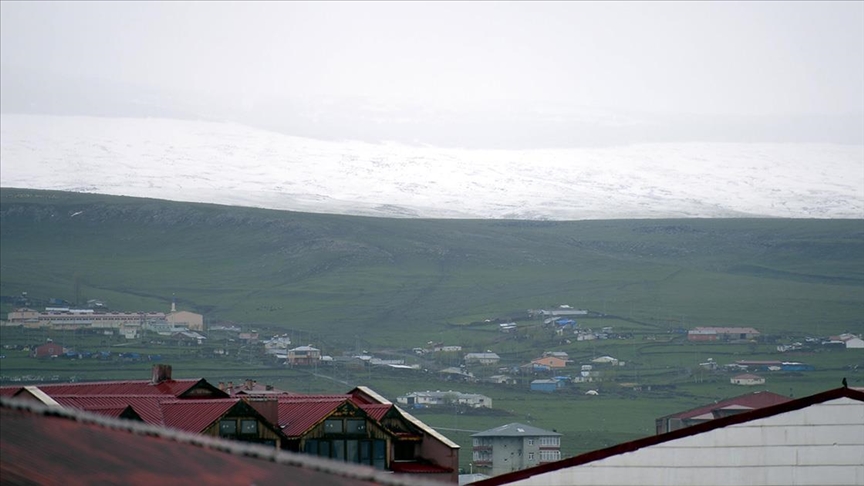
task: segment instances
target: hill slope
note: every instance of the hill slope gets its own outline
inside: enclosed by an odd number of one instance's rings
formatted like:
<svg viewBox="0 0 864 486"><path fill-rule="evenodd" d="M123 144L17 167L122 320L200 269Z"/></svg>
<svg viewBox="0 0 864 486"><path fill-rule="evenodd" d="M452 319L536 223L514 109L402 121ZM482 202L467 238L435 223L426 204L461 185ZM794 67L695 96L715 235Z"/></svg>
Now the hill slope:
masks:
<svg viewBox="0 0 864 486"><path fill-rule="evenodd" d="M774 332L820 329L826 333L861 329L864 297L864 220L634 220L566 222L392 219L310 214L83 194L3 189L0 193L0 294L10 296L21 292L70 300L100 297L119 310L166 310L174 293L180 307L204 313L209 322L225 321L313 330L350 343L358 334L374 341L397 341L405 336L435 338L452 324L499 316L524 315L525 310L564 303L628 317L663 328L697 325L747 325Z"/></svg>

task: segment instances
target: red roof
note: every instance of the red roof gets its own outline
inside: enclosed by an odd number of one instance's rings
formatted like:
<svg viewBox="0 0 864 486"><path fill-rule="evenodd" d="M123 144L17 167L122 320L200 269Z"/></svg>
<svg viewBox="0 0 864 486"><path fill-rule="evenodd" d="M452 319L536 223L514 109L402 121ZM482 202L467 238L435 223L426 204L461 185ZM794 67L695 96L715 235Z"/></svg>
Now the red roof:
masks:
<svg viewBox="0 0 864 486"><path fill-rule="evenodd" d="M714 410L736 406L756 409L779 404L791 401L792 399L786 396L766 391L759 391L719 401L712 404L699 407L689 410L666 416L661 418L673 418L686 419L695 417L710 413Z"/></svg>
<svg viewBox="0 0 864 486"><path fill-rule="evenodd" d="M359 406L365 412L372 418L377 421L379 421L383 418L385 414L393 408L393 404L364 404Z"/></svg>
<svg viewBox="0 0 864 486"><path fill-rule="evenodd" d="M102 415L119 416L119 412L115 415L111 412L119 407L123 411L127 407L131 407L141 418L146 423L157 425L163 425L163 413L160 404L164 397L149 395L139 395L135 396L125 395L79 396L64 396L56 395L51 397L62 406L95 413Z"/></svg>
<svg viewBox="0 0 864 486"><path fill-rule="evenodd" d="M97 417L80 411L45 407L35 403L3 398L0 402L0 419L3 425L0 437L0 475L4 484L62 484L72 486L96 484L115 484L142 485L188 483L190 478L201 484L248 484L294 486L358 486L423 484L415 478L408 479L366 467L321 459L316 457L276 451L271 447L235 442L128 421Z"/></svg>
<svg viewBox="0 0 864 486"><path fill-rule="evenodd" d="M167 395L178 397L200 383L207 383L202 379L183 379L181 380L168 380L155 384L147 380L112 381L56 384L39 384L38 388L50 396L61 395L69 396L74 395L86 396L103 395ZM7 387L13 389L17 392L21 387Z"/></svg>
<svg viewBox="0 0 864 486"><path fill-rule="evenodd" d="M296 437L301 435L334 411L348 400L344 395L339 398L321 398L309 400L298 397L279 397L279 426L283 428L283 432L289 437Z"/></svg>
<svg viewBox="0 0 864 486"><path fill-rule="evenodd" d="M177 400L162 402L161 405L165 426L192 432L202 432L237 404L241 399L226 399L188 400Z"/></svg>

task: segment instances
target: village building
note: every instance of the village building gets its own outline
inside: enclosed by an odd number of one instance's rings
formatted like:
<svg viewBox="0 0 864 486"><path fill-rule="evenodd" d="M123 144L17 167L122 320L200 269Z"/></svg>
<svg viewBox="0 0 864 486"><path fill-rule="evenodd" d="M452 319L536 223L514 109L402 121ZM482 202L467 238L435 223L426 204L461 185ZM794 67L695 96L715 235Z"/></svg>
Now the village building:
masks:
<svg viewBox="0 0 864 486"><path fill-rule="evenodd" d="M199 484L245 484L293 486L320 485L369 486L400 486L433 484L415 476L395 475L388 471L372 471L366 468L320 460L316 458L275 451L270 447L220 439L149 424L40 403L0 397L0 421L3 425L0 441L0 477L4 484L64 484L71 478L79 484L173 484L192 478ZM106 460L106 451L110 452L110 460Z"/></svg>
<svg viewBox="0 0 864 486"><path fill-rule="evenodd" d="M723 417L791 401L790 397L767 391L758 391L718 401L713 403L662 417L656 420L656 433L660 434L676 430Z"/></svg>
<svg viewBox="0 0 864 486"><path fill-rule="evenodd" d="M730 383L735 385L750 386L761 385L765 384L765 378L757 375L751 374L743 374L732 377L730 380Z"/></svg>
<svg viewBox="0 0 864 486"><path fill-rule="evenodd" d="M529 386L531 392L541 392L550 393L554 392L565 385L562 380L550 379L538 379L532 381Z"/></svg>
<svg viewBox="0 0 864 486"><path fill-rule="evenodd" d="M464 359L465 364L469 365L472 364L485 365L483 366L493 365L497 364L500 360L500 356L495 353L487 351L482 353L467 353Z"/></svg>
<svg viewBox="0 0 864 486"><path fill-rule="evenodd" d="M114 418L121 418L236 441L263 444L275 449L284 450L367 466L402 475L411 475L418 478L455 483L458 478L458 460L459 446L411 415L366 387L357 387L346 394L328 395L300 395L258 386L250 379L234 388L233 382L216 387L203 380L172 380L170 366L156 365L149 380L0 387L0 396L33 401L52 407L83 410Z"/></svg>
<svg viewBox="0 0 864 486"><path fill-rule="evenodd" d="M291 366L310 366L317 365L321 360L321 352L320 350L309 345L305 346L301 346L288 350L286 363Z"/></svg>
<svg viewBox="0 0 864 486"><path fill-rule="evenodd" d="M31 353L31 357L40 358L49 358L54 357L61 356L65 354L66 350L63 346L57 343L52 342L48 342L33 349Z"/></svg>
<svg viewBox="0 0 864 486"><path fill-rule="evenodd" d="M591 486L638 485L691 486L695 485L742 486L804 485L809 486L850 485L864 483L864 390L850 388L838 388L815 395L725 417L671 432L644 438L527 469L507 473L474 483L478 486L516 485L523 486L569 485Z"/></svg>
<svg viewBox="0 0 864 486"><path fill-rule="evenodd" d="M862 339L858 336L848 333L844 333L837 336L832 336L828 338L829 343L842 343L846 349L864 349L864 339Z"/></svg>
<svg viewBox="0 0 864 486"><path fill-rule="evenodd" d="M560 442L561 434L520 423L512 423L481 432L472 434L472 463L477 472L494 476L535 466L545 463L553 462L560 459Z"/></svg>
<svg viewBox="0 0 864 486"><path fill-rule="evenodd" d="M531 361L532 364L536 365L540 365L545 367L551 370L556 370L566 368L568 360L553 356L545 356L547 357L538 358Z"/></svg>
<svg viewBox="0 0 864 486"><path fill-rule="evenodd" d="M432 407L449 406L455 406L459 405L471 408L492 408L492 399L482 394L464 393L452 391L421 391L419 392L412 392L397 398L397 403L412 407L422 408L428 406Z"/></svg>
<svg viewBox="0 0 864 486"><path fill-rule="evenodd" d="M688 341L748 341L757 338L760 334L758 330L748 327L696 327L688 332Z"/></svg>

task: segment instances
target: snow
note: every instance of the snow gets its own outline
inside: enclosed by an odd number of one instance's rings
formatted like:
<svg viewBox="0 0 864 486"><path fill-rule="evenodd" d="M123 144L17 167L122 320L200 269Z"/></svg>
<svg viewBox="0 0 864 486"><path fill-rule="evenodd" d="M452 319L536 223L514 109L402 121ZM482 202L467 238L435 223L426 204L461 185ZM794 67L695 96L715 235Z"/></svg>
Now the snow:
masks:
<svg viewBox="0 0 864 486"><path fill-rule="evenodd" d="M609 147L536 150L473 150L352 141L329 141L295 137L236 124L164 119L2 114L0 122L0 187L61 190L312 212L394 217L580 220L589 219L701 217L864 218L864 146L830 144L659 143Z"/></svg>

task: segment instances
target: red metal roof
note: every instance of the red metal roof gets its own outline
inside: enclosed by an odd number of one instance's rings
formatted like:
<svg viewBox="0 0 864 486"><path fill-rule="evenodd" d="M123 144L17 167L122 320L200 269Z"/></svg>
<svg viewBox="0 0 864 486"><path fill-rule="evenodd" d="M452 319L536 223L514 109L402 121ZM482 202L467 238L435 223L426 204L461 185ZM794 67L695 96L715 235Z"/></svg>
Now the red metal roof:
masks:
<svg viewBox="0 0 864 486"><path fill-rule="evenodd" d="M165 401L161 403L164 424L165 426L196 433L202 432L210 425L221 417L239 402L239 398L230 398L226 399L182 400Z"/></svg>
<svg viewBox="0 0 864 486"><path fill-rule="evenodd" d="M383 418L385 414L393 408L393 404L363 404L359 407L365 412L372 418L377 421L379 421Z"/></svg>
<svg viewBox="0 0 864 486"><path fill-rule="evenodd" d="M280 396L279 403L279 425L287 437L296 437L301 435L334 411L348 400L344 395L339 398L323 398L308 400L291 396L288 400Z"/></svg>
<svg viewBox="0 0 864 486"><path fill-rule="evenodd" d="M81 411L50 408L31 402L1 398L0 403L0 419L3 425L0 437L0 475L4 484L62 484L72 486L99 484L151 485L156 484L246 484L296 486L354 486L428 484L415 478L401 477L366 467L321 459L316 457L276 451L271 447L229 441L123 420L100 418Z"/></svg>
<svg viewBox="0 0 864 486"><path fill-rule="evenodd" d="M151 395L113 395L91 396L80 396L76 395L68 396L58 395L51 397L63 406L105 415L111 415L107 411L118 408L122 411L129 405L138 414L145 423L157 425L163 425L163 415L160 403L167 398ZM119 416L119 414L111 416Z"/></svg>
<svg viewBox="0 0 864 486"><path fill-rule="evenodd" d="M181 380L167 380L154 385L148 380L137 380L52 384L38 384L38 388L50 396L59 395L69 396L74 395L88 396L99 395L167 395L178 397L201 382L207 383L202 379L183 379ZM17 391L24 387L10 387Z"/></svg>
<svg viewBox="0 0 864 486"><path fill-rule="evenodd" d="M756 409L779 404L791 401L793 399L786 396L766 391L759 391L723 400L707 405L663 417L661 418L673 418L686 419L710 413L715 410L732 406L741 406Z"/></svg>

